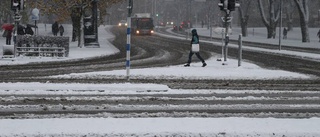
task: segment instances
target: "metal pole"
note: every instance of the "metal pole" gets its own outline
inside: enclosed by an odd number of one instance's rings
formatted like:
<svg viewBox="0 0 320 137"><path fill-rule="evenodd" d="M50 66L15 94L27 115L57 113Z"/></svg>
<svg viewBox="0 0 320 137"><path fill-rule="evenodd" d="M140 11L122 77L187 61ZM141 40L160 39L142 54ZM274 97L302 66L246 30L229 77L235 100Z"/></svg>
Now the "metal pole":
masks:
<svg viewBox="0 0 320 137"><path fill-rule="evenodd" d="M242 58L242 34L240 34L239 37L238 43L239 47L238 52L238 67L241 66Z"/></svg>
<svg viewBox="0 0 320 137"><path fill-rule="evenodd" d="M127 24L128 22L127 27L127 39L126 52L127 50L126 57L126 69L127 81L131 80L130 79L130 50L131 46L130 48L131 40L131 16L133 5L133 0L128 0L129 2L128 11Z"/></svg>
<svg viewBox="0 0 320 137"><path fill-rule="evenodd" d="M281 44L282 30L282 0L280 0L280 21L279 34L279 50L281 50Z"/></svg>
<svg viewBox="0 0 320 137"><path fill-rule="evenodd" d="M320 27L320 10L318 10L318 24Z"/></svg>
<svg viewBox="0 0 320 137"><path fill-rule="evenodd" d="M228 33L229 29L229 25L228 21L229 15L230 17L229 11L226 11L225 22L225 39L224 54L224 61L227 61L227 57L228 51L227 52L228 48L227 48L229 41L229 34Z"/></svg>
<svg viewBox="0 0 320 137"><path fill-rule="evenodd" d="M222 28L222 32L221 35L222 33L222 38L221 43L222 41L221 50L221 59L218 61L222 61L222 59L224 56L224 45L225 39L224 41L225 37L224 31Z"/></svg>
<svg viewBox="0 0 320 137"><path fill-rule="evenodd" d="M84 45L84 14L83 16L84 12L84 4L82 0L81 3L81 13L80 26L81 24L80 33L80 40L78 46L78 47L82 48Z"/></svg>
<svg viewBox="0 0 320 137"><path fill-rule="evenodd" d="M15 9L14 12L15 15L14 16L15 26L14 31L14 35L13 39L14 45L13 44L14 48L14 54L13 52L14 55L14 59L16 57L16 53L17 41L17 34L18 36L17 30L18 32L19 23L22 17L20 14L20 11L17 9Z"/></svg>
<svg viewBox="0 0 320 137"><path fill-rule="evenodd" d="M35 31L34 35L37 35L37 21L35 19L35 24L36 28L35 26Z"/></svg>
<svg viewBox="0 0 320 137"><path fill-rule="evenodd" d="M94 29L95 41L95 45L99 46L100 44L99 45L98 34L98 0L93 0L92 2L93 8L92 6L93 10L93 25Z"/></svg>

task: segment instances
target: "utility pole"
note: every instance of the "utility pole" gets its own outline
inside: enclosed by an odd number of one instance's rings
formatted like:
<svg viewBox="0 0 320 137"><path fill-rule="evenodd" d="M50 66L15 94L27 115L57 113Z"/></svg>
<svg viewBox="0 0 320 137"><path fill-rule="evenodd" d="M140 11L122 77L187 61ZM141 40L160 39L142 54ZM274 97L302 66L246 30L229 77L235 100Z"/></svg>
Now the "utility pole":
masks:
<svg viewBox="0 0 320 137"><path fill-rule="evenodd" d="M282 45L281 41L282 31L282 25L283 21L282 16L282 12L283 0L280 0L280 21L279 34L279 52L281 49L281 45Z"/></svg>
<svg viewBox="0 0 320 137"><path fill-rule="evenodd" d="M127 81L131 80L130 79L130 50L131 46L130 48L131 40L131 17L133 6L133 0L128 0L129 3L127 8L128 8L127 26L127 40L126 51L127 49L126 58L126 67Z"/></svg>

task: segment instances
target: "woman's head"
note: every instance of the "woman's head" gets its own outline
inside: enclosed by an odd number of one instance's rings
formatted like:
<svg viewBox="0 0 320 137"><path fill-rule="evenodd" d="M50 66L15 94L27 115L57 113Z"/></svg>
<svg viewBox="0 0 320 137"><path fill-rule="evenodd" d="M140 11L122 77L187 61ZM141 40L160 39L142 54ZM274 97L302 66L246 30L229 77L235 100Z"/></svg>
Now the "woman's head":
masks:
<svg viewBox="0 0 320 137"><path fill-rule="evenodd" d="M192 29L191 33L192 31L192 34L197 34L197 30L196 29Z"/></svg>

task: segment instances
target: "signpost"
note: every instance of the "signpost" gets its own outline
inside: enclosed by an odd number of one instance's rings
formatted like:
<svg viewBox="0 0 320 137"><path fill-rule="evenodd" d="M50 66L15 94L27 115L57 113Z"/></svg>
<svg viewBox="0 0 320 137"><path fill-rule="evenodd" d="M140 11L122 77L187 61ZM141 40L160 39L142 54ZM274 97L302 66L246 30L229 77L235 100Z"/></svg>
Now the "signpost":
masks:
<svg viewBox="0 0 320 137"><path fill-rule="evenodd" d="M35 8L32 10L32 20L36 21L35 22L35 27L36 25L35 30L35 35L37 35L38 34L37 29L37 22L39 19L39 13L40 13L39 9Z"/></svg>

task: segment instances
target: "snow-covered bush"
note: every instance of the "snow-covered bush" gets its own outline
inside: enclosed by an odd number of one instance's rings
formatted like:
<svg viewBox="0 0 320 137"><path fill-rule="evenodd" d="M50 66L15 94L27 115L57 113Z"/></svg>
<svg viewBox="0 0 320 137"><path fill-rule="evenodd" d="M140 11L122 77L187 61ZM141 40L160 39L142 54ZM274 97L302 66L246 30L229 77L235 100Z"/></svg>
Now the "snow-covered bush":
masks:
<svg viewBox="0 0 320 137"><path fill-rule="evenodd" d="M69 51L69 37L51 36L37 36L23 35L19 35L17 36L16 47L17 55L32 56L53 56L64 57L68 57Z"/></svg>

